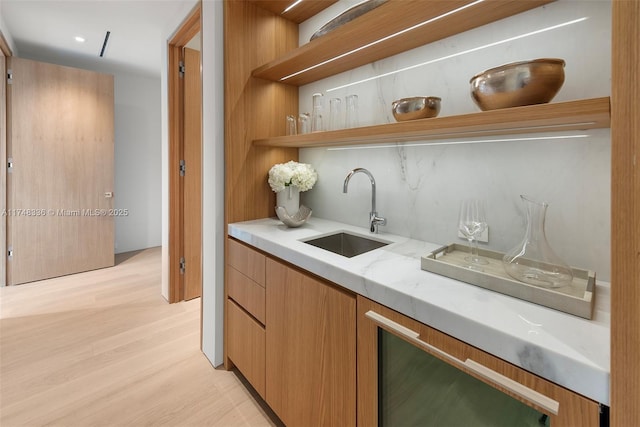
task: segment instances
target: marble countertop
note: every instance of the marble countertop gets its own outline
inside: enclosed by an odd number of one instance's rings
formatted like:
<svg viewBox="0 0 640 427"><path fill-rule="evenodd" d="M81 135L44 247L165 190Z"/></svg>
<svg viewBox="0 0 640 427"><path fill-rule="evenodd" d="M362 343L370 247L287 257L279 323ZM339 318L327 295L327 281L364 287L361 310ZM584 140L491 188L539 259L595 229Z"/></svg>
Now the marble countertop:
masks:
<svg viewBox="0 0 640 427"><path fill-rule="evenodd" d="M425 271L420 269L420 257L442 246L382 232L372 237L392 242L386 246L352 258L347 258L310 245L300 241L338 231L347 231L366 236L371 236L367 229L313 217L300 228L288 228L277 219L268 218L228 225L229 235L248 244L437 329L558 384L604 404L609 404L610 339L610 284L597 282L594 318L588 320L511 297Z"/></svg>

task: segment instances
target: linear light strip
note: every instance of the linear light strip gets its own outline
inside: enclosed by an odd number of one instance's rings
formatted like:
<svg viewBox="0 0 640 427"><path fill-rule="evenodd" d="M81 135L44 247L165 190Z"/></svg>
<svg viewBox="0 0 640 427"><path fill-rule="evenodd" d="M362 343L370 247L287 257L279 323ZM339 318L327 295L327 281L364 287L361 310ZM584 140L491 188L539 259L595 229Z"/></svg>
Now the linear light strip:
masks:
<svg viewBox="0 0 640 427"><path fill-rule="evenodd" d="M485 0L477 0L473 2L430 19L417 24L413 26L387 36L337 56L329 59L317 64L281 78L280 81L283 81L316 68L337 60L349 55L400 35L448 16L480 3Z"/></svg>
<svg viewBox="0 0 640 427"><path fill-rule="evenodd" d="M282 14L286 13L295 7L303 1L304 0L298 0L289 6L282 12L280 13Z"/></svg>
<svg viewBox="0 0 640 427"><path fill-rule="evenodd" d="M500 142L517 142L526 141L547 140L583 138L591 136L587 134L577 134L575 135L556 136L538 137L508 138L504 139L476 140L454 141L448 141L425 143L400 143L389 145L380 145L349 147L337 147L327 148L327 151L341 151L348 150L371 149L394 148L400 145L403 146L419 146L442 145L451 145L477 143Z"/></svg>
<svg viewBox="0 0 640 427"><path fill-rule="evenodd" d="M466 54L520 39L577 23L587 20L589 17L584 17L541 29L484 45L466 50L442 57L417 64L393 71L385 73L329 89L325 92L330 92L373 80L402 72L441 61L449 59Z"/></svg>

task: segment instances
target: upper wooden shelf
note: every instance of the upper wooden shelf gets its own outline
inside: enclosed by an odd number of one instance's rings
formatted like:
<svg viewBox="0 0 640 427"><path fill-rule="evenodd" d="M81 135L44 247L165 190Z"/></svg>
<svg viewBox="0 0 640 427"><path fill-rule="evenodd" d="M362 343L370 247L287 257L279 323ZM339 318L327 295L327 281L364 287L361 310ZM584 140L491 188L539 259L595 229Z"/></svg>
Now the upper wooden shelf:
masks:
<svg viewBox="0 0 640 427"><path fill-rule="evenodd" d="M451 0L443 1L421 0L391 0L364 15L292 51L281 57L254 70L252 76L260 78L300 86L424 45L467 30L547 4L556 0L486 0L445 16L441 16L474 2L467 0ZM418 27L389 38L389 36L418 25ZM292 77L282 80L285 77L309 68L310 69ZM342 56L357 49L354 53Z"/></svg>
<svg viewBox="0 0 640 427"><path fill-rule="evenodd" d="M610 127L610 97L590 99L510 108L460 115L417 120L300 135L274 137L254 140L253 145L260 146L294 147L301 148L357 145L396 142L421 141L481 137L485 136L575 130L581 130Z"/></svg>

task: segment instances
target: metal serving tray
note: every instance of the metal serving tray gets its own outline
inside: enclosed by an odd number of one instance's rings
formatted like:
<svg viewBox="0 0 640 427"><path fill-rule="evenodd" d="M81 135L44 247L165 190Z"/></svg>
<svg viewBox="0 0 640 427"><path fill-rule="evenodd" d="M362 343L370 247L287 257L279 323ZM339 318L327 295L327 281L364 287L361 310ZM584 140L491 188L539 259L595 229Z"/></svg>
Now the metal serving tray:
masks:
<svg viewBox="0 0 640 427"><path fill-rule="evenodd" d="M560 288L545 288L532 285L516 280L507 275L502 265L503 253L479 248L479 255L487 259L490 264L482 266L483 272L467 269L464 257L469 255L468 247L454 243L442 247L426 255L421 258L421 269L448 277L547 307L588 319L592 318L595 299L595 272L573 268L574 278L571 284Z"/></svg>

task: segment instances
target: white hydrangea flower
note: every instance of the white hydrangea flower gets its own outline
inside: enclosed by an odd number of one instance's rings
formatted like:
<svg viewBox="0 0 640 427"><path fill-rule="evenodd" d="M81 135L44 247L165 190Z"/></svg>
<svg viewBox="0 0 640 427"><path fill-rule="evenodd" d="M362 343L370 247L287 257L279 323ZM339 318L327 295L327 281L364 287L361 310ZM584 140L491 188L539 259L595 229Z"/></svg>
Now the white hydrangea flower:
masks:
<svg viewBox="0 0 640 427"><path fill-rule="evenodd" d="M273 191L278 192L283 190L288 186L292 185L298 188L302 192L310 190L317 181L317 174L312 165L290 161L284 164L277 164L272 167L269 172L269 177L268 181Z"/></svg>

